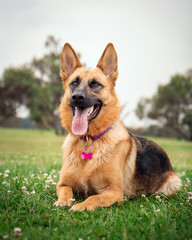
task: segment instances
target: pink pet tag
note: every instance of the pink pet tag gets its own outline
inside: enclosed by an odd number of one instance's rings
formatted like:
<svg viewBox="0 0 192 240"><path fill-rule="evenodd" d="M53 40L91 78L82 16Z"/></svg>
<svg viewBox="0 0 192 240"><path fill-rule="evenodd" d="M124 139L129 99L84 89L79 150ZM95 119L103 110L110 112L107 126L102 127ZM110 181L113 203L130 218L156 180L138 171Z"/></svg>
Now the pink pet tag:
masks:
<svg viewBox="0 0 192 240"><path fill-rule="evenodd" d="M86 152L82 152L81 155L81 159L85 159L86 158L90 160L92 159L92 153L91 152L87 153Z"/></svg>

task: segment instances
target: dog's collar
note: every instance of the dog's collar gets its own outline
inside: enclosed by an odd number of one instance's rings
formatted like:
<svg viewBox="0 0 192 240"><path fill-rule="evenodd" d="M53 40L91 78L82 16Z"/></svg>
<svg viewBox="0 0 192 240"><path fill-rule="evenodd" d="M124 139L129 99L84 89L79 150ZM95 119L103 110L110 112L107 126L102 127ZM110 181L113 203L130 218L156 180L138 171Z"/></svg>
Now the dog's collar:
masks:
<svg viewBox="0 0 192 240"><path fill-rule="evenodd" d="M89 136L85 135L87 136L82 136L80 139L85 141L86 143L88 141L88 137L89 137L93 140L92 141L96 140L105 134L111 127L111 125L103 131L98 134L94 136Z"/></svg>

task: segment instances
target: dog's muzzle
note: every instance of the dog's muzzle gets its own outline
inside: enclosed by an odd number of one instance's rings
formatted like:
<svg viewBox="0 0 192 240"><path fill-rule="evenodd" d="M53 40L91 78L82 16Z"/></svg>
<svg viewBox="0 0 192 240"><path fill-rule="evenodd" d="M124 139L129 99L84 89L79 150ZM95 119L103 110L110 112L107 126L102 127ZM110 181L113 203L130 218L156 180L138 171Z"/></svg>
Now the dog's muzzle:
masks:
<svg viewBox="0 0 192 240"><path fill-rule="evenodd" d="M72 95L70 99L70 104L72 108L73 115L72 126L72 132L76 135L84 135L87 131L88 127L88 123L93 119L96 118L99 113L100 109L101 111L102 104L101 100L98 99L92 96L89 96L86 92L82 91L75 91Z"/></svg>

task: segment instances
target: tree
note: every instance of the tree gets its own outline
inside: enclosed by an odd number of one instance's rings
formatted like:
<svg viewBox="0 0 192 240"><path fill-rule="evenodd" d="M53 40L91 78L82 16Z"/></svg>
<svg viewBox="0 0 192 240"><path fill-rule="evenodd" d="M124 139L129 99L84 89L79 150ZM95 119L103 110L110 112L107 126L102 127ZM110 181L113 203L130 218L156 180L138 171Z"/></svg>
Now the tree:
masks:
<svg viewBox="0 0 192 240"><path fill-rule="evenodd" d="M9 118L10 118L16 115L16 110L22 105L26 105L28 100L32 93L34 88L37 84L37 80L34 75L31 69L28 68L24 66L25 67L15 68L10 68L5 70L2 78L0 81L0 124L1 124Z"/></svg>
<svg viewBox="0 0 192 240"><path fill-rule="evenodd" d="M184 117L182 123L183 125L187 125L189 132L189 138L192 142L192 69L189 69L187 72L187 76L190 82L189 91L188 89L187 98L188 106L185 108L184 113Z"/></svg>
<svg viewBox="0 0 192 240"><path fill-rule="evenodd" d="M138 103L136 111L136 115L141 119L146 117L157 120L163 125L167 127L175 130L180 133L180 135L184 136L184 126L187 126L189 134L189 139L192 139L192 113L191 115L192 109L192 75L190 71L186 75L178 74L172 76L168 84L159 86L156 94L151 98L142 98Z"/></svg>
<svg viewBox="0 0 192 240"><path fill-rule="evenodd" d="M30 111L30 117L42 126L46 128L53 128L57 134L61 130L58 115L58 108L61 98L64 93L62 87L62 82L59 75L60 69L60 54L58 50L58 45L59 41L55 40L54 36L49 36L44 44L48 48L49 52L39 59L33 59L32 63L28 67L24 66L19 68L9 68L5 70L3 76L1 80L0 91L0 124L10 118L16 115L16 112L19 107L23 105L27 107Z"/></svg>
<svg viewBox="0 0 192 240"><path fill-rule="evenodd" d="M59 46L59 41L54 38L53 36L49 36L46 41L45 45L49 52L39 59L34 58L31 65L33 71L38 77L38 82L39 86L38 87L33 94L33 97L29 101L27 106L30 110L31 115L32 119L39 123L47 128L53 128L58 135L61 128L58 115L58 109L61 98L64 93L62 86L62 82L59 74L60 72L60 54L61 50Z"/></svg>

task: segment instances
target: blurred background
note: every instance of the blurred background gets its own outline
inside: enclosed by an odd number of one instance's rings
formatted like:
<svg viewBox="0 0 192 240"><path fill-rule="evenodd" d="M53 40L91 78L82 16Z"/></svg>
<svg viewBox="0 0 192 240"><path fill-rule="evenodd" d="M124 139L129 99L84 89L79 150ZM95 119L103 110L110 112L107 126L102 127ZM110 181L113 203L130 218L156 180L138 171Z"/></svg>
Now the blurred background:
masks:
<svg viewBox="0 0 192 240"><path fill-rule="evenodd" d="M192 0L163 0L159 1L153 0L99 0L95 1L89 0L27 0L0 0L0 127L53 129L58 134L63 134L64 130L60 126L58 115L58 106L64 93L59 75L60 65L60 53L65 42L69 42L78 54L81 61L86 67L91 68L95 67L107 43L112 41L118 54L119 70L119 76L116 88L117 93L123 107L121 118L127 128L139 134L181 138L192 140L192 13Z"/></svg>

